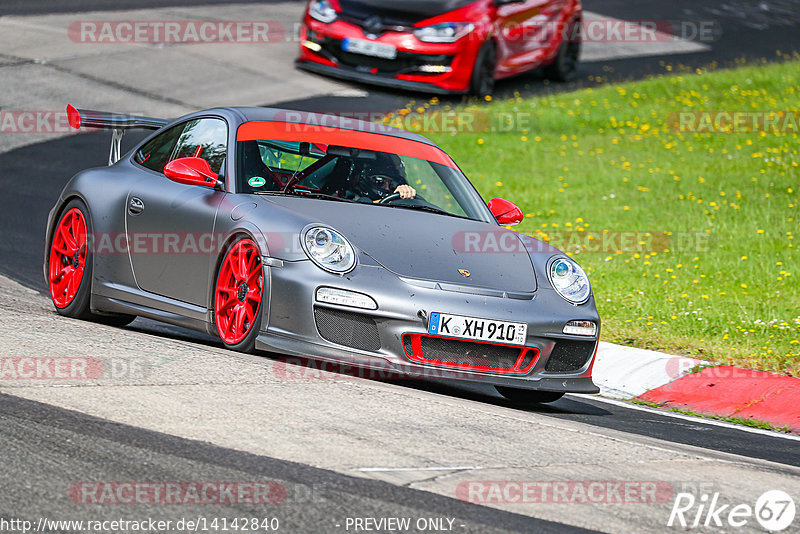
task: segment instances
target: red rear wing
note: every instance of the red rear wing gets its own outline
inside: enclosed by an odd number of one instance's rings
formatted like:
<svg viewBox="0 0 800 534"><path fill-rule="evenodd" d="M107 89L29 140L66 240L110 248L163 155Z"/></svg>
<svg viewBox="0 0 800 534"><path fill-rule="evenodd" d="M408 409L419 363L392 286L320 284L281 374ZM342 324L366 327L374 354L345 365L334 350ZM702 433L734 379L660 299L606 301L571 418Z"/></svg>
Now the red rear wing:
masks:
<svg viewBox="0 0 800 534"><path fill-rule="evenodd" d="M90 128L111 129L125 130L128 129L149 129L156 130L166 125L169 121L161 119L124 114L113 113L101 111L78 109L71 105L68 105L66 110L69 123L73 128L78 129L82 127Z"/></svg>
<svg viewBox="0 0 800 534"><path fill-rule="evenodd" d="M68 121L71 127L78 129L83 127L88 128L108 129L113 130L109 158L109 166L115 163L121 158L121 141L125 130L132 129L144 129L157 130L168 124L168 120L124 114L120 114L100 111L78 109L69 104L66 109Z"/></svg>

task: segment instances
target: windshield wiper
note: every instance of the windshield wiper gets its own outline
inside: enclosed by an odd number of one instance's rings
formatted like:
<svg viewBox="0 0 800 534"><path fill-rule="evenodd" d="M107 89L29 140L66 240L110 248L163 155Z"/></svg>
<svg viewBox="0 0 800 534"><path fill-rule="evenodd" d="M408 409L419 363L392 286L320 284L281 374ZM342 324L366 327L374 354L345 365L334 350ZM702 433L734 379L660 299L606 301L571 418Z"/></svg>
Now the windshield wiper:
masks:
<svg viewBox="0 0 800 534"><path fill-rule="evenodd" d="M466 217L449 212L437 207L428 205L399 204L383 204L384 206L388 206L394 208L413 209L417 210L426 211L433 213L455 217L461 218L465 218L469 219L469 217Z"/></svg>
<svg viewBox="0 0 800 534"><path fill-rule="evenodd" d="M295 189L287 192L271 192L267 191L261 192L255 192L255 194L262 195L287 196L295 196L318 199L328 200L352 203L357 203L357 201L323 193L309 192Z"/></svg>

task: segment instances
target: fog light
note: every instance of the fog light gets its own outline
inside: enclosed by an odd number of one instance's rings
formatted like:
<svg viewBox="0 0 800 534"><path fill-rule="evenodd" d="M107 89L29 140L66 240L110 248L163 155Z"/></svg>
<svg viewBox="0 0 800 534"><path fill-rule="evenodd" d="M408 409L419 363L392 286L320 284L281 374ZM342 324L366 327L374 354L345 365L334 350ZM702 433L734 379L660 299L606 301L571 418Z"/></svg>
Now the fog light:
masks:
<svg viewBox="0 0 800 534"><path fill-rule="evenodd" d="M440 65L423 65L419 67L420 72L433 73L444 73L451 72L452 68L450 66Z"/></svg>
<svg viewBox="0 0 800 534"><path fill-rule="evenodd" d="M315 52L320 52L322 48L322 46L321 45L317 43L312 41L307 40L302 43L304 47L305 47Z"/></svg>
<svg viewBox="0 0 800 534"><path fill-rule="evenodd" d="M591 321L586 321L575 320L567 322L563 329L564 334L578 335L580 336L591 337L595 336L597 332L597 327L595 323Z"/></svg>
<svg viewBox="0 0 800 534"><path fill-rule="evenodd" d="M346 290L326 287L317 288L316 297L316 301L351 307L373 310L378 308L377 304L372 298L367 295Z"/></svg>

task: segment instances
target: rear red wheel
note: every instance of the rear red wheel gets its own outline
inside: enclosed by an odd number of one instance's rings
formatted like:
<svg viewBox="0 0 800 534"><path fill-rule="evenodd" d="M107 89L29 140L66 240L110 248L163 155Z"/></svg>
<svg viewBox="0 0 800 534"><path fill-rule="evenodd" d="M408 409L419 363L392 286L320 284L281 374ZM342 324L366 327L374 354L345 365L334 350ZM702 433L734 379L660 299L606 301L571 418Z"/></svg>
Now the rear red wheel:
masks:
<svg viewBox="0 0 800 534"><path fill-rule="evenodd" d="M225 344L238 350L248 351L252 350L258 329L263 291L263 272L261 256L257 246L250 238L243 238L233 244L222 261L216 283L214 305L214 317L218 333Z"/></svg>
<svg viewBox="0 0 800 534"><path fill-rule="evenodd" d="M87 246L88 234L86 219L80 209L73 207L64 213L56 226L52 242L49 263L49 273L48 278L51 297L56 307L62 309L70 305L75 299L81 286L86 267L88 250Z"/></svg>
<svg viewBox="0 0 800 534"><path fill-rule="evenodd" d="M93 253L89 238L93 231L88 209L81 200L73 199L64 206L62 213L53 229L47 261L46 281L54 304L58 313L64 316L95 321L114 326L123 326L133 321L136 317L132 315L106 313L101 311L91 312L90 307L93 272Z"/></svg>

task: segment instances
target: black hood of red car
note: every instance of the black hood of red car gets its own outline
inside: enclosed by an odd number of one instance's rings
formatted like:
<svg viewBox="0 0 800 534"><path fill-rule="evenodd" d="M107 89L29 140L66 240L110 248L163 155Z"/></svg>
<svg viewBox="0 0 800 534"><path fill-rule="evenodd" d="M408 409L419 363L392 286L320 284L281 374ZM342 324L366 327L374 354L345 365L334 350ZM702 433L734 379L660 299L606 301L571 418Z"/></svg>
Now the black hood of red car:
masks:
<svg viewBox="0 0 800 534"><path fill-rule="evenodd" d="M341 14L359 20L365 20L374 16L378 16L385 25L412 25L420 21L458 9L477 0L340 0Z"/></svg>

